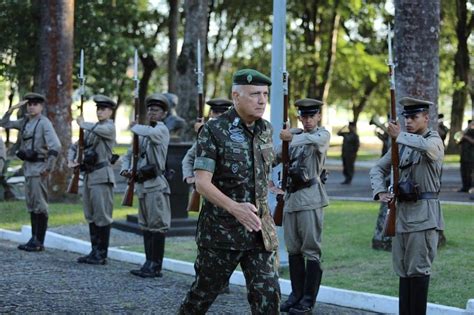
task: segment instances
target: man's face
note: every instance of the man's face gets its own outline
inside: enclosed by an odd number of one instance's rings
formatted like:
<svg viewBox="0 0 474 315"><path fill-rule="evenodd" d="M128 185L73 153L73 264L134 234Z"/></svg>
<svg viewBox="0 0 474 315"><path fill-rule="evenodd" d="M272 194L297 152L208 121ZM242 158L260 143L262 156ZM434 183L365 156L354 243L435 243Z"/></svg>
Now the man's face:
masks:
<svg viewBox="0 0 474 315"><path fill-rule="evenodd" d="M152 105L147 107L147 117L150 122L155 122L162 121L166 116L167 111L164 111L162 107L157 105Z"/></svg>
<svg viewBox="0 0 474 315"><path fill-rule="evenodd" d="M97 107L96 114L97 112L97 117L99 121L103 121L109 119L112 115L113 111L111 108L107 107Z"/></svg>
<svg viewBox="0 0 474 315"><path fill-rule="evenodd" d="M242 85L240 88L240 94L237 90L232 93L235 108L239 114L244 120L248 121L254 121L261 118L263 116L268 100L268 86Z"/></svg>
<svg viewBox="0 0 474 315"><path fill-rule="evenodd" d="M41 113L43 109L43 103L35 100L29 100L27 104L27 111L30 116L33 117L38 115L41 114Z"/></svg>
<svg viewBox="0 0 474 315"><path fill-rule="evenodd" d="M316 128L318 124L321 119L321 115L319 111L318 113L308 115L304 115L298 116L299 119L303 125L304 131L307 132L311 131L315 128Z"/></svg>
<svg viewBox="0 0 474 315"><path fill-rule="evenodd" d="M405 117L405 125L407 132L415 134L422 134L426 129L428 127L429 117L428 113L424 112L420 112L412 115L404 115Z"/></svg>

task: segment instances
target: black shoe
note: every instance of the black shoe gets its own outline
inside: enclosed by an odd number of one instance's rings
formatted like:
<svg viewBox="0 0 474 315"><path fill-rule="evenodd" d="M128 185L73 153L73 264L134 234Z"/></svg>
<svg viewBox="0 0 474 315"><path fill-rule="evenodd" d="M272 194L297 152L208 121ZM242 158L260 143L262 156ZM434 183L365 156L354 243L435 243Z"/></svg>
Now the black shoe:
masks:
<svg viewBox="0 0 474 315"><path fill-rule="evenodd" d="M319 261L313 260L307 260L306 265L305 279L304 288L304 294L301 300L294 307L290 308L289 314L311 314L316 301L319 290L323 272L320 265Z"/></svg>
<svg viewBox="0 0 474 315"><path fill-rule="evenodd" d="M131 270L130 273L137 276L144 278L151 278L160 277L162 276L161 272L159 272L157 268L158 264L152 261L146 261L140 270Z"/></svg>
<svg viewBox="0 0 474 315"><path fill-rule="evenodd" d="M35 237L31 240L33 241L30 243L25 244L24 248L20 248L23 250L30 252L37 252L44 251L45 247L44 249L43 243L42 245Z"/></svg>
<svg viewBox="0 0 474 315"><path fill-rule="evenodd" d="M91 251L88 255L79 257L77 260L78 263L87 263L87 259L91 257L92 256L96 255L97 248L98 244L98 237L95 223L90 223L89 225L89 229L91 244Z"/></svg>
<svg viewBox="0 0 474 315"><path fill-rule="evenodd" d="M142 267L139 269L131 270L130 273L137 276L141 276L141 274L145 272L145 270L149 269L149 266L151 262L150 260L146 260Z"/></svg>
<svg viewBox="0 0 474 315"><path fill-rule="evenodd" d="M95 265L103 265L107 264L107 259L105 255L102 250L97 250L97 251L92 254L94 255L88 256L83 260L83 263Z"/></svg>

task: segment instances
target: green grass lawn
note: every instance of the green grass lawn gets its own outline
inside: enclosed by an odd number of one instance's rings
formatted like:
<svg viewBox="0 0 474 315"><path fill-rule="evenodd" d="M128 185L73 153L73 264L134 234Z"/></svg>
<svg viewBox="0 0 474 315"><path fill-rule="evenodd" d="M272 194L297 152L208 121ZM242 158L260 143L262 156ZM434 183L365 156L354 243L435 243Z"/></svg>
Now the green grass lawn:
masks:
<svg viewBox="0 0 474 315"><path fill-rule="evenodd" d="M323 239L323 285L334 287L393 296L398 295L398 277L393 273L390 253L372 250L370 246L379 204L370 202L355 202L333 201L325 210L325 217ZM429 295L429 302L464 308L468 299L474 297L474 235L472 231L474 224L474 206L443 205L446 223L447 245L439 251L434 263ZM0 227L17 231L23 224L29 224L29 218L24 208L24 201L0 202ZM84 223L82 208L79 204L59 204L51 204L50 226ZM165 253L165 257L193 262L196 255L196 246L193 240L186 241L168 238ZM117 195L115 199L114 219L124 219L127 213L136 213L136 208L120 207L121 196ZM127 247L127 249L143 252L142 244L135 246ZM287 268L282 268L280 277L289 279ZM197 213L191 213L190 217L196 217Z"/></svg>

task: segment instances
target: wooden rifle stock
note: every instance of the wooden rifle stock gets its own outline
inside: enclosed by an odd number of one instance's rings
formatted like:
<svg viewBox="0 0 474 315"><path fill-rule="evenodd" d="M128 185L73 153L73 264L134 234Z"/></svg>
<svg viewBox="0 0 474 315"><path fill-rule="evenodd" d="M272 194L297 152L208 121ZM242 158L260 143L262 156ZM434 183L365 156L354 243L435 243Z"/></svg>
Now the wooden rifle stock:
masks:
<svg viewBox="0 0 474 315"><path fill-rule="evenodd" d="M284 191L286 189L288 180L289 160L289 141L282 141L282 163L281 184L280 188ZM284 95L283 102L284 106L283 111L283 129L287 128L288 115L289 99L289 91L288 93L289 80L288 75L285 71L283 74ZM284 203L284 194L277 194L277 204L275 208L273 214L273 218L276 226L282 226Z"/></svg>
<svg viewBox="0 0 474 315"><path fill-rule="evenodd" d="M136 176L137 172L137 167L139 155L139 137L137 134L133 134L132 157L132 162L131 177L129 178L127 187L122 200L122 206L133 206L134 189ZM135 97L135 121L139 122L138 121L139 105L139 101L138 97Z"/></svg>
<svg viewBox="0 0 474 315"><path fill-rule="evenodd" d="M399 154L398 145L395 138L391 137L391 176L390 180L391 186L391 191L394 195L392 200L388 204L388 210L384 226L383 235L386 236L391 237L395 236L396 226L396 201L398 197L399 169ZM389 24L388 41L388 46L389 58L388 63L390 82L390 116L393 123L395 123L397 119L396 109L395 86L394 72L392 58L391 32Z"/></svg>
<svg viewBox="0 0 474 315"><path fill-rule="evenodd" d="M79 131L79 136L77 152L77 162L79 165L75 167L73 171L73 175L67 189L67 193L74 194L78 194L79 187L80 173L80 167L82 163L83 158L84 146L84 131L81 127ZM84 115L83 114L83 104L84 98L82 93L81 95L80 108L80 116Z"/></svg>

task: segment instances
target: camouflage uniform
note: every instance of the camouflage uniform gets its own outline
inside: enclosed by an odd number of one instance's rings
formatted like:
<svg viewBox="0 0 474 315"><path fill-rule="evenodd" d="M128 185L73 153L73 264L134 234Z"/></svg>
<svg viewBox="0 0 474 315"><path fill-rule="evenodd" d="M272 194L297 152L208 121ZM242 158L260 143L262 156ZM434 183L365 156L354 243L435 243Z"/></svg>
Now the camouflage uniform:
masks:
<svg viewBox="0 0 474 315"><path fill-rule="evenodd" d="M267 201L267 184L270 177L273 158L272 138L272 129L270 124L262 119L255 121L253 130L245 125L238 115L235 109L231 109L216 119L206 123L198 138L196 160L194 166L194 170L205 170L213 173L212 183L228 197L239 203L248 202L254 204L262 221L262 230L258 232L250 232L233 216L225 210L214 205L205 199L199 218L196 238L198 253L195 264L196 277L179 310L179 314L205 314L240 262L245 277L248 290L248 299L253 314L279 314L280 292L276 264L277 237L274 223L270 213Z"/></svg>

